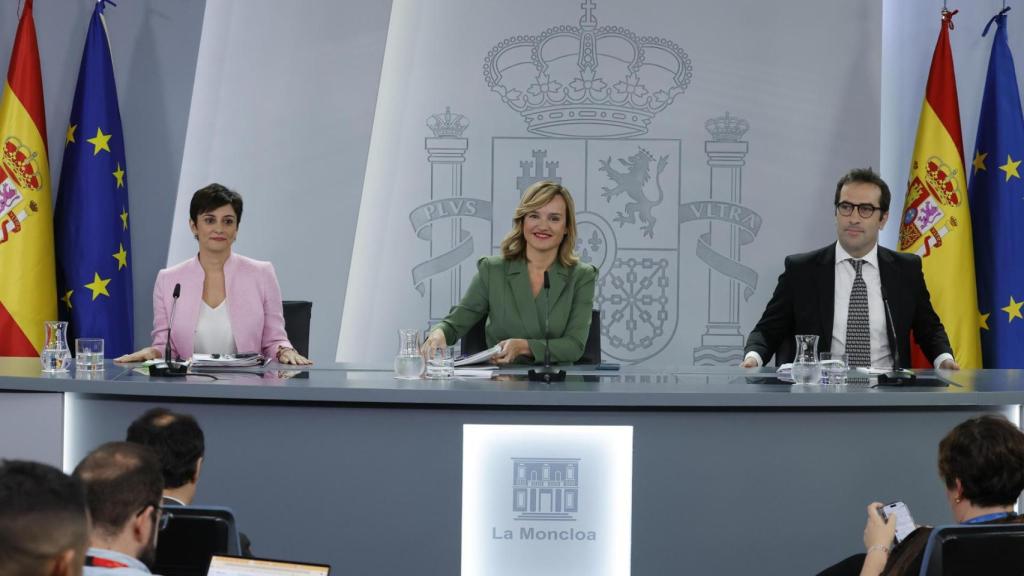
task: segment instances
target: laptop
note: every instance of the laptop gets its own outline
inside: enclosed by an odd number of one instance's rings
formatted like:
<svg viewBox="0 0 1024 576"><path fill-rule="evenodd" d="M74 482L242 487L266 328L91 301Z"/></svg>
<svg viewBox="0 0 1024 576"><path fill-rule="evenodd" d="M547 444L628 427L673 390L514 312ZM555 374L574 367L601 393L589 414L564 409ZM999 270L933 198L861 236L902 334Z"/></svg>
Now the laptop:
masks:
<svg viewBox="0 0 1024 576"><path fill-rule="evenodd" d="M317 564L224 555L212 555L207 576L330 576L330 565Z"/></svg>

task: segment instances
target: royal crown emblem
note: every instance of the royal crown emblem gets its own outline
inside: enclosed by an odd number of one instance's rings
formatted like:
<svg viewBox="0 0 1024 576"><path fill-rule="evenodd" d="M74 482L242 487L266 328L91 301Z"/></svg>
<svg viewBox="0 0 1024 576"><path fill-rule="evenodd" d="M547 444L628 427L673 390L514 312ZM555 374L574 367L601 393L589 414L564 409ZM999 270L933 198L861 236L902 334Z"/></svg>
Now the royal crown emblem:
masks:
<svg viewBox="0 0 1024 576"><path fill-rule="evenodd" d="M484 77L489 88L500 95L503 102L522 115L530 132L544 136L600 138L621 138L646 134L652 118L666 108L687 88L692 76L690 57L675 42L655 37L639 36L620 26L598 26L593 0L587 0L580 5L583 10L578 26L564 25L550 28L538 35L523 35L507 38L490 50L484 61Z"/></svg>
<svg viewBox="0 0 1024 576"><path fill-rule="evenodd" d="M38 190L41 186L36 159L36 154L14 137L10 137L4 142L2 161L4 171L15 183L21 189Z"/></svg>
<svg viewBox="0 0 1024 576"><path fill-rule="evenodd" d="M732 116L727 111L724 116L717 117L708 119L705 123L705 128L712 137L714 142L736 142L740 141L749 129L749 123L744 119Z"/></svg>
<svg viewBox="0 0 1024 576"><path fill-rule="evenodd" d="M938 157L932 157L927 161L926 168L926 181L928 185L937 195L944 204L955 206L959 206L960 202L960 195L957 181L953 179L956 175L956 170L950 167Z"/></svg>
<svg viewBox="0 0 1024 576"><path fill-rule="evenodd" d="M426 124L436 137L442 138L461 137L470 124L468 120L463 114L453 114L449 107L447 107L444 113L435 114L429 117Z"/></svg>

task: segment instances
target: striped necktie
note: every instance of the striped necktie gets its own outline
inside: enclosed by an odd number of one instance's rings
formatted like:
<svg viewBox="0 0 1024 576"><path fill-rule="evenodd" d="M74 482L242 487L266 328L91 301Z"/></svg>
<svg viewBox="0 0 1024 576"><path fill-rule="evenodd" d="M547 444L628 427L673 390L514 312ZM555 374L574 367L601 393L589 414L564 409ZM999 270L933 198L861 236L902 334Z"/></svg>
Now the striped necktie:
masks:
<svg viewBox="0 0 1024 576"><path fill-rule="evenodd" d="M869 310L866 284L862 275L863 260L851 260L850 261L854 268L856 273L850 295L847 320L845 347L849 365L855 367L869 367L871 360L870 335L869 328Z"/></svg>

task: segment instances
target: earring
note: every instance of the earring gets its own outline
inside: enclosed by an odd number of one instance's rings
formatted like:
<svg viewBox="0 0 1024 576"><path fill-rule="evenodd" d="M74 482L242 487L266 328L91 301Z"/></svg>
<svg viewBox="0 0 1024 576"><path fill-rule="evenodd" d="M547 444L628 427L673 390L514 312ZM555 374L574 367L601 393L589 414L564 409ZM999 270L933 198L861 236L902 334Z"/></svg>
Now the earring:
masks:
<svg viewBox="0 0 1024 576"><path fill-rule="evenodd" d="M962 498L958 497L954 499L955 504L958 504L962 502Z"/></svg>
<svg viewBox="0 0 1024 576"><path fill-rule="evenodd" d="M194 239L198 240L198 234L194 234Z"/></svg>

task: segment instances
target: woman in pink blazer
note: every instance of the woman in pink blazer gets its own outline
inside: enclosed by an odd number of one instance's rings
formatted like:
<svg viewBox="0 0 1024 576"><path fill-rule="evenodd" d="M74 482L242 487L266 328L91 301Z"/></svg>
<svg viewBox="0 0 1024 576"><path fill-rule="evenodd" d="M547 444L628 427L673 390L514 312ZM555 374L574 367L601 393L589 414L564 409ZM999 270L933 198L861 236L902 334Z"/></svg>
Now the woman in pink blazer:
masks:
<svg viewBox="0 0 1024 576"><path fill-rule="evenodd" d="M232 245L236 239L243 206L241 195L218 184L212 184L194 193L190 206L190 227L198 242L198 256L158 272L153 297L154 322L151 347L117 358L116 362L134 362L162 358L169 331L171 340L171 353L174 358L189 358L195 353L258 353L286 364L312 364L291 346L284 328L281 293L272 264L232 253ZM181 285L173 325L169 324L175 285Z"/></svg>

